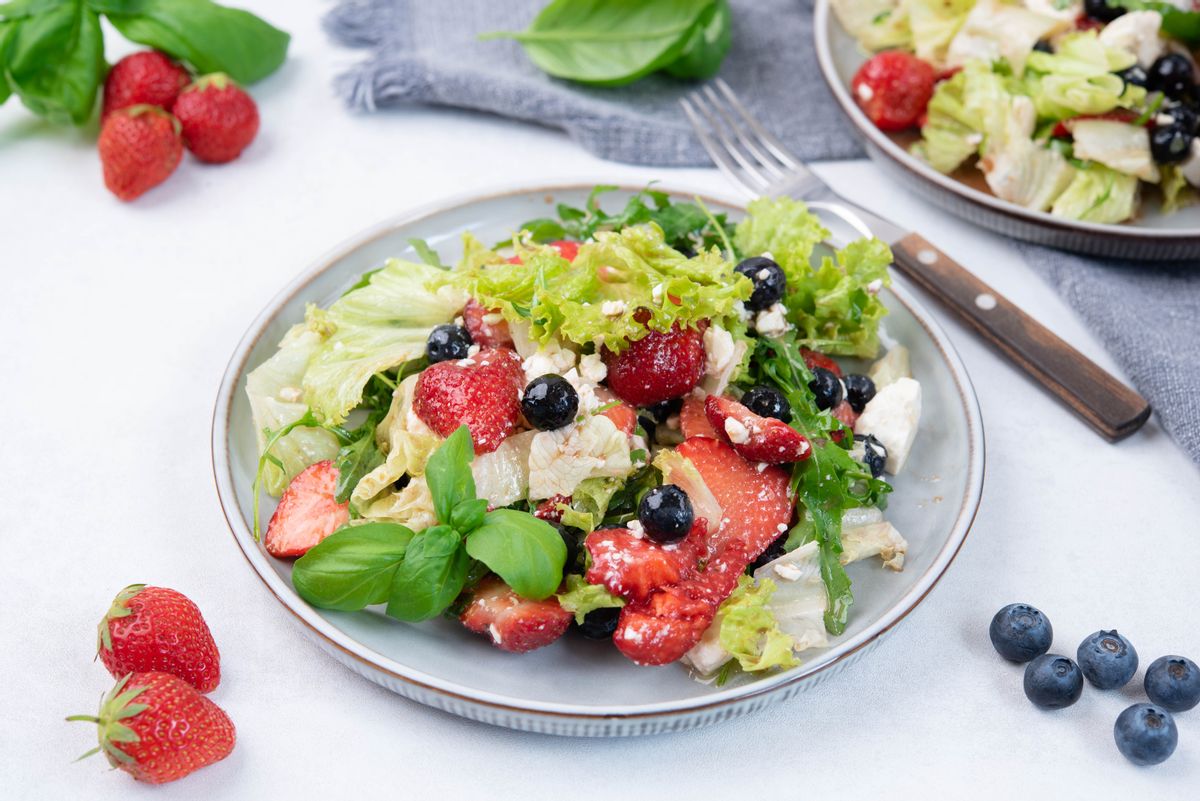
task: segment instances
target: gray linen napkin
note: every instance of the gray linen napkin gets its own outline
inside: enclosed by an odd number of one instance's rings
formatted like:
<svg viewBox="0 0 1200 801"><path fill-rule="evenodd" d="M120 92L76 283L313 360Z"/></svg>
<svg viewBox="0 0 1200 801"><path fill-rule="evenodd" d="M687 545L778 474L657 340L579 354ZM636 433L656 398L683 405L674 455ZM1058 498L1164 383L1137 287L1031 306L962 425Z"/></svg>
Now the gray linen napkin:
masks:
<svg viewBox="0 0 1200 801"><path fill-rule="evenodd" d="M336 88L351 108L366 111L413 103L454 106L488 112L563 129L586 149L606 159L659 166L706 165L710 163L679 109L676 100L695 85L659 75L617 90L582 87L548 77L531 64L515 41L477 41L479 32L524 28L547 0L340 0L324 20L328 33L342 45L369 49L370 56L337 79ZM1031 245L1020 245L1026 260L1063 295L1096 333L1158 413L1163 425L1200 465L1200 262L1170 266L1091 260ZM734 42L721 73L762 121L804 160L860 157L862 150L824 84L812 48L811 0L734 0Z"/></svg>

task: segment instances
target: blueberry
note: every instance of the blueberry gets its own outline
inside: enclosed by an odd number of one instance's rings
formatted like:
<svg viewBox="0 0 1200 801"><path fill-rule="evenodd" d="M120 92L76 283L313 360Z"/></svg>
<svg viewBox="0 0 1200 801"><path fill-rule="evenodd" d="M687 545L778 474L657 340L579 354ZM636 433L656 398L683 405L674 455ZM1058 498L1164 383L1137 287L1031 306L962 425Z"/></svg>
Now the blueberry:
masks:
<svg viewBox="0 0 1200 801"><path fill-rule="evenodd" d="M548 431L563 427L574 419L578 411L579 398L575 389L566 379L558 375L550 374L537 377L526 386L521 402L522 412L529 423L539 429Z"/></svg>
<svg viewBox="0 0 1200 801"><path fill-rule="evenodd" d="M876 394L876 387L872 379L864 375L848 374L843 377L846 400L854 411L860 413Z"/></svg>
<svg viewBox="0 0 1200 801"><path fill-rule="evenodd" d="M1067 707L1075 703L1081 695L1083 686L1083 677L1077 664L1065 656L1051 654L1044 654L1034 659L1027 664L1024 675L1024 691L1029 700L1035 705L1044 709L1058 709Z"/></svg>
<svg viewBox="0 0 1200 801"><path fill-rule="evenodd" d="M1054 51L1053 45L1048 40L1042 39L1035 42L1033 49L1035 51L1053 55Z"/></svg>
<svg viewBox="0 0 1200 801"><path fill-rule="evenodd" d="M1003 607L994 615L989 628L989 636L996 651L1004 658L1014 662L1027 662L1048 652L1053 639L1053 628L1047 617L1038 609L1029 605L1017 603Z"/></svg>
<svg viewBox="0 0 1200 801"><path fill-rule="evenodd" d="M1154 704L1140 703L1126 708L1118 717L1114 726L1114 737L1118 750L1134 764L1145 766L1159 764L1171 756L1178 743L1178 730L1170 712Z"/></svg>
<svg viewBox="0 0 1200 801"><path fill-rule="evenodd" d="M1105 0L1085 0L1084 5L1085 14L1089 17L1104 22L1109 22L1125 14L1127 9L1112 6Z"/></svg>
<svg viewBox="0 0 1200 801"><path fill-rule="evenodd" d="M744 394L741 399L741 403L757 415L778 419L784 422L790 422L792 418L792 411L790 405L781 392L773 388L765 386L755 386Z"/></svg>
<svg viewBox="0 0 1200 801"><path fill-rule="evenodd" d="M1195 85L1193 67L1190 59L1179 53L1169 53L1160 57L1154 62L1149 70L1149 89L1160 91L1169 98L1180 98L1190 93Z"/></svg>
<svg viewBox="0 0 1200 801"><path fill-rule="evenodd" d="M750 566L750 572L754 571L782 556L786 553L784 546L788 538L788 532L782 532L767 548Z"/></svg>
<svg viewBox="0 0 1200 801"><path fill-rule="evenodd" d="M1115 630L1109 631L1101 630L1084 639L1077 649L1077 659L1084 676L1096 687L1103 690L1114 689L1124 686L1135 674L1138 664L1138 656L1132 644Z"/></svg>
<svg viewBox="0 0 1200 801"><path fill-rule="evenodd" d="M598 640L610 639L617 628L621 608L606 607L593 610L586 615L582 624L576 624L579 633L588 638Z"/></svg>
<svg viewBox="0 0 1200 801"><path fill-rule="evenodd" d="M883 474L888 455L886 447L873 435L859 435L855 434L855 444L849 453L852 457L866 465L870 470L872 477L878 478Z"/></svg>
<svg viewBox="0 0 1200 801"><path fill-rule="evenodd" d="M683 399L678 397L659 402L644 408L656 422L660 424L665 422L671 415L678 414L682 406Z"/></svg>
<svg viewBox="0 0 1200 801"><path fill-rule="evenodd" d="M577 528L564 525L556 522L551 523L558 532L566 547L567 553L565 564L568 568L575 565L582 553L581 541L583 537L583 531Z"/></svg>
<svg viewBox="0 0 1200 801"><path fill-rule="evenodd" d="M1146 672L1144 680L1144 687L1147 695L1152 702L1174 713L1190 710L1200 704L1200 669L1195 662L1181 656L1163 656L1151 663Z"/></svg>
<svg viewBox="0 0 1200 801"><path fill-rule="evenodd" d="M1151 155L1158 164L1169 164L1182 162L1187 159L1190 154L1195 134L1180 124L1173 123L1169 125L1155 127L1150 135Z"/></svg>
<svg viewBox="0 0 1200 801"><path fill-rule="evenodd" d="M637 419L638 423L646 433L647 440L654 443L658 422L650 416L645 414L640 414Z"/></svg>
<svg viewBox="0 0 1200 801"><path fill-rule="evenodd" d="M1178 103L1164 107L1160 110L1159 115L1169 117L1172 122L1168 124L1181 126L1185 132L1196 134L1200 129L1200 112L1195 107L1182 103Z"/></svg>
<svg viewBox="0 0 1200 801"><path fill-rule="evenodd" d="M786 277L781 267L772 259L760 256L745 259L736 266L735 271L751 279L754 286L751 296L744 304L747 309L754 311L763 311L782 299L786 290Z"/></svg>
<svg viewBox="0 0 1200 801"><path fill-rule="evenodd" d="M443 324L435 327L427 338L426 353L430 364L455 359L467 358L472 341L471 336L465 327L450 324Z"/></svg>
<svg viewBox="0 0 1200 801"><path fill-rule="evenodd" d="M1116 73L1123 81L1127 85L1136 86L1146 88L1149 83L1149 76L1145 68L1136 64L1126 69Z"/></svg>
<svg viewBox="0 0 1200 801"><path fill-rule="evenodd" d="M680 488L672 483L653 488L640 501L638 519L647 537L656 542L663 543L676 542L686 537L692 526L694 518L693 508L689 496Z"/></svg>
<svg viewBox="0 0 1200 801"><path fill-rule="evenodd" d="M840 404L843 398L843 387L839 378L826 368L814 367L812 371L814 378L809 387L814 393L817 407L822 410L831 409Z"/></svg>

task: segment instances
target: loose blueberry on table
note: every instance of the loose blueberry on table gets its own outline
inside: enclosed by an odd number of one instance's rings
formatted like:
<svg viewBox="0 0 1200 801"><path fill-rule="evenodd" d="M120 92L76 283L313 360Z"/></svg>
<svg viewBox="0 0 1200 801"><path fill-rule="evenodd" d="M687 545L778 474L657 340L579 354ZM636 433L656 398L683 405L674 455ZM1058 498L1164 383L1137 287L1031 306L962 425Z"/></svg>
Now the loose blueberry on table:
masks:
<svg viewBox="0 0 1200 801"><path fill-rule="evenodd" d="M1147 668L1144 680L1144 688L1151 701L1173 713L1177 713L1189 710L1200 704L1200 669L1195 662L1185 657L1171 655L1158 658Z"/></svg>
<svg viewBox="0 0 1200 801"><path fill-rule="evenodd" d="M1049 620L1040 610L1027 604L1015 603L1004 607L995 614L989 628L989 636L996 651L1007 660L1020 663L1027 662L1048 652L1053 640L1053 629Z"/></svg>
<svg viewBox="0 0 1200 801"><path fill-rule="evenodd" d="M1132 644L1115 630L1107 631L1102 630L1094 633L1085 639L1077 648L1077 660L1084 676L1096 687L1103 690L1116 689L1125 685L1136 672L1138 664L1138 656Z"/></svg>
<svg viewBox="0 0 1200 801"><path fill-rule="evenodd" d="M1024 690L1027 697L1033 704L1043 709L1059 709L1071 706L1081 697L1083 686L1083 676L1077 664L1067 657L1054 654L1044 654L1035 658L1027 664L1024 675Z"/></svg>
<svg viewBox="0 0 1200 801"><path fill-rule="evenodd" d="M1140 703L1126 708L1118 717L1114 725L1114 737L1118 750L1134 764L1145 766L1158 764L1169 758L1174 752L1178 742L1178 730L1171 713L1165 709L1152 704Z"/></svg>

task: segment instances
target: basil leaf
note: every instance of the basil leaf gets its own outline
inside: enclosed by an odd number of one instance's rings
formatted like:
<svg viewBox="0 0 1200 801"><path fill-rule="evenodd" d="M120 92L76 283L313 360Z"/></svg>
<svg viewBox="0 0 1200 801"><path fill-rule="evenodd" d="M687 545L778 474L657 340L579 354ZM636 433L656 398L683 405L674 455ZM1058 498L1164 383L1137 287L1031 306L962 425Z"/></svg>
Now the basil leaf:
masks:
<svg viewBox="0 0 1200 801"><path fill-rule="evenodd" d="M541 11L525 31L485 33L481 38L511 38L521 43L531 61L542 70L556 77L601 86L618 86L630 83L674 62L689 43L697 22L716 0L555 0Z"/></svg>
<svg viewBox="0 0 1200 801"><path fill-rule="evenodd" d="M499 509L487 514L482 525L471 533L466 542L466 553L486 565L503 579L517 594L530 599L541 600L553 594L561 583L566 556L566 548L561 536L553 526L527 513L509 509Z"/></svg>
<svg viewBox="0 0 1200 801"><path fill-rule="evenodd" d="M384 522L374 522L339 529L316 545L294 563L292 575L293 586L304 600L316 607L345 611L353 611L388 600L396 571L402 562L414 533L402 525Z"/></svg>
<svg viewBox="0 0 1200 801"><path fill-rule="evenodd" d="M410 542L403 562L396 571L391 588L386 614L398 619L413 622L429 619L442 613L455 599L464 587L471 561L463 549L461 536L451 526L439 525L420 532Z"/></svg>
<svg viewBox="0 0 1200 801"><path fill-rule="evenodd" d="M464 535L480 526L484 519L489 504L487 499L470 499L462 501L455 506L450 515L450 525Z"/></svg>
<svg viewBox="0 0 1200 801"><path fill-rule="evenodd" d="M699 18L685 46L677 59L666 67L666 71L675 77L695 79L707 79L716 75L732 43L732 18L728 0L717 0Z"/></svg>
<svg viewBox="0 0 1200 801"><path fill-rule="evenodd" d="M273 73L285 60L290 36L247 11L225 7L207 0L141 0L140 2L115 4L126 11L106 13L109 20L127 39L162 50L175 57L189 62L201 73L224 72L241 84L253 83Z"/></svg>
<svg viewBox="0 0 1200 801"><path fill-rule="evenodd" d="M340 504L348 500L354 488L363 477L383 462L383 457L377 446L375 438L375 430L378 419L377 415L372 415L363 425L351 432L355 439L348 444L341 447L335 459L335 464L339 472L335 488L335 500Z"/></svg>
<svg viewBox="0 0 1200 801"><path fill-rule="evenodd" d="M474 499L477 495L470 463L474 456L472 441L467 427L462 425L430 456L425 469L425 477L429 487L438 521L450 524L452 511L461 501Z"/></svg>
<svg viewBox="0 0 1200 801"><path fill-rule="evenodd" d="M0 52L7 83L3 98L10 93L18 95L24 105L36 114L54 121L83 124L92 116L97 94L105 69L103 38L98 15L79 0L61 0L57 3L26 3L4 8L3 13L8 20L0 30Z"/></svg>

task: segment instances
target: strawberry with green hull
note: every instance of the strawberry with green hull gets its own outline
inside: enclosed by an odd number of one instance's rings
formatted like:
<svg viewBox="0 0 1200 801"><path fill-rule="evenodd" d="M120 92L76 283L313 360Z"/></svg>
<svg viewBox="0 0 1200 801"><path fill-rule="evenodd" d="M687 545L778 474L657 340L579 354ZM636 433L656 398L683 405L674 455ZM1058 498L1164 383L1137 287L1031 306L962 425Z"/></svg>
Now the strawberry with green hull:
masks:
<svg viewBox="0 0 1200 801"><path fill-rule="evenodd" d="M102 120L106 119L114 111L136 105L153 105L169 111L181 92L191 81L191 76L185 68L165 54L158 51L151 50L131 54L119 60L110 70L105 80L103 93Z"/></svg>
<svg viewBox="0 0 1200 801"><path fill-rule="evenodd" d="M96 723L98 730L99 746L83 756L103 752L111 765L146 783L161 784L177 780L228 757L236 742L235 727L223 710L183 680L167 672L134 672L121 678L102 702L98 715L75 715L66 720Z"/></svg>
<svg viewBox="0 0 1200 801"><path fill-rule="evenodd" d="M126 587L118 594L98 627L97 655L114 679L133 672L142 673L156 671L170 673L183 679L201 693L212 692L220 683L220 654L211 633L198 607L184 595L172 589L137 584Z"/></svg>
<svg viewBox="0 0 1200 801"><path fill-rule="evenodd" d="M166 180L174 171L182 160L183 144L178 120L162 109L152 105L138 104L114 111L104 120L98 143L98 148L106 187L122 201L132 201Z"/></svg>
<svg viewBox="0 0 1200 801"><path fill-rule="evenodd" d="M260 124L257 106L254 100L226 74L216 73L201 77L181 92L172 109L181 124L184 141L188 149L201 161L217 164L229 162L237 158L256 137Z"/></svg>

